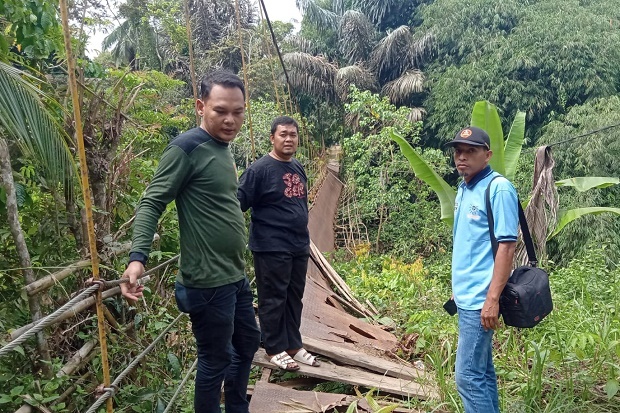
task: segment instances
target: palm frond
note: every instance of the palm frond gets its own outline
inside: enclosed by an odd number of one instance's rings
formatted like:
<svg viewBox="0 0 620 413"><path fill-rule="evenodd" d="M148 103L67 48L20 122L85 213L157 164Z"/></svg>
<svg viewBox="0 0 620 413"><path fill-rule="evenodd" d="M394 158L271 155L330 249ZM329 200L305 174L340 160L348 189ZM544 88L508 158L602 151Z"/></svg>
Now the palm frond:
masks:
<svg viewBox="0 0 620 413"><path fill-rule="evenodd" d="M126 20L122 23L105 37L102 41L101 46L103 51L106 51L113 47L116 44L123 41L123 39L129 36L131 28L130 20Z"/></svg>
<svg viewBox="0 0 620 413"><path fill-rule="evenodd" d="M332 0L332 6L331 8L333 12L340 16L344 15L345 12L347 8L347 1L345 0Z"/></svg>
<svg viewBox="0 0 620 413"><path fill-rule="evenodd" d="M317 29L322 30L337 27L340 17L336 12L328 10L322 7L314 0L296 0L296 4L303 14L304 19L308 19L309 22L316 26Z"/></svg>
<svg viewBox="0 0 620 413"><path fill-rule="evenodd" d="M435 38L432 32L428 32L421 35L415 35L413 40L413 44L410 52L417 67L419 67L423 61L423 59L430 51L434 43Z"/></svg>
<svg viewBox="0 0 620 413"><path fill-rule="evenodd" d="M412 96L423 91L424 85L424 76L422 72L418 70L409 70L395 80L384 85L382 92L384 95L388 96L391 102L396 105L405 104L410 100Z"/></svg>
<svg viewBox="0 0 620 413"><path fill-rule="evenodd" d="M364 67L357 65L351 65L339 69L336 74L335 85L337 94L342 101L345 101L348 95L349 89L351 85L355 85L358 89L376 91L377 87L377 83L375 75Z"/></svg>
<svg viewBox="0 0 620 413"><path fill-rule="evenodd" d="M412 34L408 26L403 25L389 33L386 37L384 37L374 49L371 55L370 60L371 66L381 79L392 80L399 76L406 70L413 68L414 64L414 60L412 51L415 46Z"/></svg>
<svg viewBox="0 0 620 413"><path fill-rule="evenodd" d="M376 34L374 27L363 13L353 10L348 10L342 17L339 27L339 44L341 51L350 64L353 64L360 61L366 61L373 47Z"/></svg>
<svg viewBox="0 0 620 413"><path fill-rule="evenodd" d="M49 185L62 185L69 180L75 170L75 164L67 144L68 138L47 111L36 94L32 90L28 82L15 74L15 69L10 66L0 62L0 125L21 151L24 156L31 158Z"/></svg>
<svg viewBox="0 0 620 413"><path fill-rule="evenodd" d="M407 118L410 122L414 123L423 120L427 113L425 109L420 107L413 107L415 108L411 108L411 110L407 116Z"/></svg>
<svg viewBox="0 0 620 413"><path fill-rule="evenodd" d="M298 35L294 35L289 37L285 41L288 46L289 45L299 52L306 53L314 55L319 54L320 50L319 46L315 42L311 40Z"/></svg>
<svg viewBox="0 0 620 413"><path fill-rule="evenodd" d="M294 52L296 53L288 53L283 56L284 61L289 70L289 79L294 88L308 94L316 96L323 96L330 100L334 100L335 94L334 82L337 70L336 66L331 63L321 56L315 56L305 53Z"/></svg>
<svg viewBox="0 0 620 413"><path fill-rule="evenodd" d="M362 11L375 25L379 25L383 22L384 18L388 16L389 12L396 4L400 0L383 0L379 1L357 0L353 0L353 8Z"/></svg>

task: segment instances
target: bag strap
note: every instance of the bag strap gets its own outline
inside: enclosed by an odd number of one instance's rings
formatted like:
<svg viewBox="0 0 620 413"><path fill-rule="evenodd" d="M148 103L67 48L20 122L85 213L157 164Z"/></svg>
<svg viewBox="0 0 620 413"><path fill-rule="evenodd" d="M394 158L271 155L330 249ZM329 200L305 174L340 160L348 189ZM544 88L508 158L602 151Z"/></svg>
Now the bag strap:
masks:
<svg viewBox="0 0 620 413"><path fill-rule="evenodd" d="M533 242L525 215L519 199L517 200L519 215L519 221L528 257L528 262L530 266L535 267L537 266L537 259ZM494 233L494 220L490 198L490 188L492 181L503 175L497 175L491 179L485 191L485 199L489 230L493 253L493 257L495 258L498 248L498 242Z"/></svg>

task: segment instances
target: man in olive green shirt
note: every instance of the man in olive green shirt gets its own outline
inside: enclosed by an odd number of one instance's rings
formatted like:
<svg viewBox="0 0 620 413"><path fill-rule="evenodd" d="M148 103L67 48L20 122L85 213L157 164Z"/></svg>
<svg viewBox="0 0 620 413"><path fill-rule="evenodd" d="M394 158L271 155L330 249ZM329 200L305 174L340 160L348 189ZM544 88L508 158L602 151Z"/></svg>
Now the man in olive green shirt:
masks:
<svg viewBox="0 0 620 413"><path fill-rule="evenodd" d="M260 336L252 305L253 298L244 269L243 253L246 242L245 222L236 195L238 186L236 170L229 144L236 136L243 122L245 109L244 85L236 75L224 71L216 71L204 77L201 86L201 99L197 100L196 107L201 119L201 125L178 136L165 149L154 177L139 205L136 215L130 261L123 277L129 278L129 283L122 285L123 295L132 302L142 296L142 287L135 282L143 274L158 221L168 203L175 200L178 212L181 250L180 270L176 279L175 294L179 310L189 313L197 344L198 358L194 403L195 413L220 413L220 385L224 382L226 413L248 413L246 393L252 358L259 346Z"/></svg>

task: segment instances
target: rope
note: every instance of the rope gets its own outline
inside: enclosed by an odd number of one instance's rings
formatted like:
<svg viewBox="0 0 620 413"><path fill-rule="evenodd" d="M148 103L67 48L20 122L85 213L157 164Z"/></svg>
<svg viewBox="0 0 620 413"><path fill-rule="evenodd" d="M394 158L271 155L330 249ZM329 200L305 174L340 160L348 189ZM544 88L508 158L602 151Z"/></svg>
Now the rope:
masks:
<svg viewBox="0 0 620 413"><path fill-rule="evenodd" d="M169 403L163 413L168 413L172 408L173 407L176 400L180 394L182 389L184 388L192 373L196 367L197 365L198 360L196 359L181 382L176 391L170 400Z"/></svg>
<svg viewBox="0 0 620 413"><path fill-rule="evenodd" d="M85 413L95 413L100 406L114 395L117 391L121 382L127 377L142 360L168 332L182 317L186 315L185 313L180 313L166 328L144 351L134 358L134 359L119 375L110 386L104 388L104 393Z"/></svg>

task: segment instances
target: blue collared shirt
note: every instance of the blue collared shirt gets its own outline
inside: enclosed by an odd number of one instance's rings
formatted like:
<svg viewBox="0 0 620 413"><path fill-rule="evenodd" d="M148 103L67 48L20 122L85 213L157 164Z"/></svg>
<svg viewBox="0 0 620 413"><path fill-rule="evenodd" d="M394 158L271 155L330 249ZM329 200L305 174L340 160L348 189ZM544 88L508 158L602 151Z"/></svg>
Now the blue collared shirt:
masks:
<svg viewBox="0 0 620 413"><path fill-rule="evenodd" d="M462 182L458 188L455 204L455 216L453 230L454 243L452 261L452 288L456 303L459 308L470 310L477 310L482 308L491 282L493 273L494 261L488 226L485 197L485 191L491 180L499 174L487 166L472 178L469 183ZM490 189L490 197L494 220L494 232L498 242L509 242L517 240L518 218L518 199L516 191L512 183L505 178L501 177L492 181Z"/></svg>

